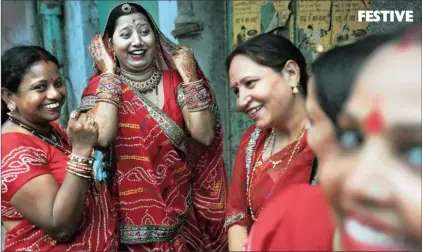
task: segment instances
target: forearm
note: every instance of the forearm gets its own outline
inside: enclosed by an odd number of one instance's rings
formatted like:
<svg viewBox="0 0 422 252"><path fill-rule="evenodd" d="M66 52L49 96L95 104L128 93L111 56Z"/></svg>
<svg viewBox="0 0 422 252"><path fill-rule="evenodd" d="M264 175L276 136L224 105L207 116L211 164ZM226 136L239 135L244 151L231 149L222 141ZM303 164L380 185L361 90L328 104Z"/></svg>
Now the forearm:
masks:
<svg viewBox="0 0 422 252"><path fill-rule="evenodd" d="M86 200L88 189L89 180L85 178L82 178L68 172L55 197L52 209L51 218L49 225L45 227L45 231L54 237L59 239L68 238L74 234L80 223L80 221L86 206Z"/></svg>
<svg viewBox="0 0 422 252"><path fill-rule="evenodd" d="M104 102L97 102L93 108L93 109L88 112L88 114L93 116L98 124L99 125L99 129L98 146L104 148L109 147L114 140L117 134L118 116L118 107L112 104Z"/></svg>
<svg viewBox="0 0 422 252"><path fill-rule="evenodd" d="M192 137L198 142L208 146L212 143L215 137L215 119L213 114L210 109L206 109L206 110L194 112L187 112L188 114L187 127Z"/></svg>
<svg viewBox="0 0 422 252"><path fill-rule="evenodd" d="M96 102L94 107L88 114L92 115L99 126L99 132L98 143L99 147L105 148L109 146L114 140L117 134L117 131L119 111L118 110L121 98L122 92L121 86L122 82L113 74L105 73L101 75L100 83L97 89L96 94Z"/></svg>
<svg viewBox="0 0 422 252"><path fill-rule="evenodd" d="M228 230L228 235L229 251L242 251L245 241L246 243L247 235L247 228L246 226L236 225L232 225Z"/></svg>

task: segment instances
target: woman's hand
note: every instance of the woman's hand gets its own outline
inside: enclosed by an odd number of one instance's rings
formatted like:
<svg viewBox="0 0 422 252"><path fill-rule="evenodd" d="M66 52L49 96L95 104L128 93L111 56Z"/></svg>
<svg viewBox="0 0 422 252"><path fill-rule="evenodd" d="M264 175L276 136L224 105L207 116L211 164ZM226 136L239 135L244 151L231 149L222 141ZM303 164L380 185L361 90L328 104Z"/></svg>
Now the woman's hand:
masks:
<svg viewBox="0 0 422 252"><path fill-rule="evenodd" d="M68 124L67 131L70 141L72 145L72 153L82 156L89 157L94 147L98 140L99 132L99 127L92 116L82 113L82 114L77 111L73 111L70 115L70 118Z"/></svg>
<svg viewBox="0 0 422 252"><path fill-rule="evenodd" d="M102 36L97 34L98 35L95 35L91 42L89 46L89 50L92 58L93 59L96 70L100 73L111 73L115 74L117 67L116 63L112 57L110 56L112 48L106 48Z"/></svg>
<svg viewBox="0 0 422 252"><path fill-rule="evenodd" d="M193 53L191 49L183 46L179 46L173 53L172 58L179 73L185 83L187 84L198 80L197 74L196 71L196 63L194 59Z"/></svg>

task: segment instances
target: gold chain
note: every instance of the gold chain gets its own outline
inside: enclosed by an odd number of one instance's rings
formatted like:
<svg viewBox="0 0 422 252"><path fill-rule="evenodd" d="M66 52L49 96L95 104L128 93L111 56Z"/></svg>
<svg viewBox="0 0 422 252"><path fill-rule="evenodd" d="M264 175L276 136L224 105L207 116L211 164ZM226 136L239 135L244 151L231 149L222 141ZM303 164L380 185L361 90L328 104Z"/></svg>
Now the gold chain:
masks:
<svg viewBox="0 0 422 252"><path fill-rule="evenodd" d="M296 153L298 149L300 143L305 131L306 125L302 128L302 129L299 135L296 139L297 142L289 159L286 166L284 168L280 173L276 180L275 180L273 185L264 202L260 210L261 213L264 209L264 205L272 194L273 194L275 187L280 179L287 169L289 165ZM259 161L261 159L264 152L267 146L264 146L264 148L260 155L259 160L258 158L251 173L251 180L249 184L249 187L247 191L247 196L252 220L255 221L257 220L252 208L252 203L251 190L253 182L254 174L257 167L263 163ZM273 164L273 168L282 162L291 148L289 148L286 152L284 156L278 161L273 162L275 161L269 160ZM274 137L275 133L274 134L272 130L270 137ZM271 155L270 158L271 160Z"/></svg>

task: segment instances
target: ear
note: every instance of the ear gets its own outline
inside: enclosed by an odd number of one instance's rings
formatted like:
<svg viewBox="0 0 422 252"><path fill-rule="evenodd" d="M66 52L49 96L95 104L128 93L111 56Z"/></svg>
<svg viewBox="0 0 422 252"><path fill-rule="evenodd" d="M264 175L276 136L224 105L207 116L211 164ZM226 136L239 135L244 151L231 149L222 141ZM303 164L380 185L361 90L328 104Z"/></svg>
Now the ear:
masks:
<svg viewBox="0 0 422 252"><path fill-rule="evenodd" d="M298 83L299 83L300 79L300 69L298 65L295 61L291 60L288 60L285 65L284 69L283 70L284 74L287 79L288 82L292 87Z"/></svg>
<svg viewBox="0 0 422 252"><path fill-rule="evenodd" d="M9 90L6 88L1 88L1 96L3 101L7 104L10 104L8 103L12 102L13 97L13 93Z"/></svg>

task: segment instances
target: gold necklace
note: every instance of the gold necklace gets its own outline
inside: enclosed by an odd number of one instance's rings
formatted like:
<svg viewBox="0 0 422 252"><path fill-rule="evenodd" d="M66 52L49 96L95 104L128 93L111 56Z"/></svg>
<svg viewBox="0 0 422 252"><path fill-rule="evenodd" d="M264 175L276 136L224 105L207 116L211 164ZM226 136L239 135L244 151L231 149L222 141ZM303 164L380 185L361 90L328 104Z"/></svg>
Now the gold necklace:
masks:
<svg viewBox="0 0 422 252"><path fill-rule="evenodd" d="M50 126L51 132L50 134L52 139L49 138L45 136L38 130L31 127L27 125L17 118L15 117L10 113L8 113L9 117L8 120L17 125L25 129L30 132L35 136L45 142L57 148L63 152L67 155L71 155L70 151L66 150L63 145L63 142L60 135L55 131L55 129Z"/></svg>
<svg viewBox="0 0 422 252"><path fill-rule="evenodd" d="M263 211L265 202L267 202L271 195L273 194L275 187L280 179L287 169L289 165L296 153L298 149L300 143L305 131L306 125L302 128L302 129L299 135L296 139L297 142L289 159L286 166L284 168L282 172L280 172L265 200L263 203L262 207L260 208L260 212L262 212ZM254 221L258 220L253 211L252 206L251 187L252 189L253 180L256 168L263 163L261 162L257 162L254 166L253 170L251 172L251 180L249 184L249 187L247 191L247 196L251 217L253 221ZM279 160L275 162L271 160L271 155L270 157L270 161L273 165L272 169L274 169L276 165L280 164L284 159L287 155L291 148L291 146L290 146L289 150L286 151L284 156ZM265 147L264 145L264 150L262 151L259 159L258 160L262 159L263 152L265 151ZM274 134L272 132L270 136Z"/></svg>
<svg viewBox="0 0 422 252"><path fill-rule="evenodd" d="M140 93L145 94L152 92L153 90L157 88L160 82L162 76L162 72L158 70L154 67L152 75L146 80L144 81L136 81L132 80L121 74L119 75L120 79L129 85L130 87L135 89L139 91Z"/></svg>

